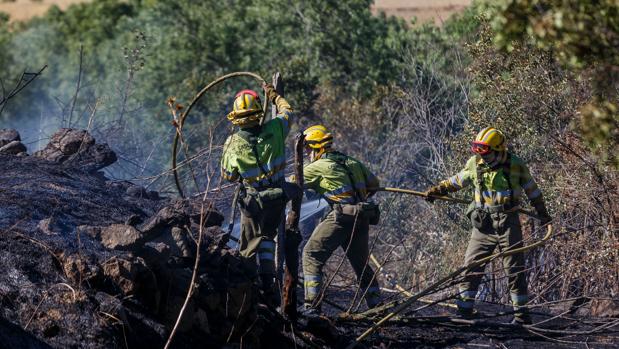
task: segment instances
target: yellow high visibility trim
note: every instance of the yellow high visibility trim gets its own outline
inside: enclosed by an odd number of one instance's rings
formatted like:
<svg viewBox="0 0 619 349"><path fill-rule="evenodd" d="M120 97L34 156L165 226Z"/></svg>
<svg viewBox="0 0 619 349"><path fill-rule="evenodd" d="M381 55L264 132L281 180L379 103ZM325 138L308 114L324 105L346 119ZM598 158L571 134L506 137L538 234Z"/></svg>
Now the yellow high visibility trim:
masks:
<svg viewBox="0 0 619 349"><path fill-rule="evenodd" d="M492 127L488 127L479 132L475 140L478 141L483 141L484 138L489 131L494 130L494 128Z"/></svg>
<svg viewBox="0 0 619 349"><path fill-rule="evenodd" d="M243 178L246 182L251 184L252 183L258 182L271 177L278 172L282 170L286 167L286 163L283 163L283 164L276 166L271 170L265 174L261 174L257 176L251 177Z"/></svg>
<svg viewBox="0 0 619 349"><path fill-rule="evenodd" d="M493 135L497 133L498 132L494 129L490 129L483 137L481 142L488 143L488 139Z"/></svg>

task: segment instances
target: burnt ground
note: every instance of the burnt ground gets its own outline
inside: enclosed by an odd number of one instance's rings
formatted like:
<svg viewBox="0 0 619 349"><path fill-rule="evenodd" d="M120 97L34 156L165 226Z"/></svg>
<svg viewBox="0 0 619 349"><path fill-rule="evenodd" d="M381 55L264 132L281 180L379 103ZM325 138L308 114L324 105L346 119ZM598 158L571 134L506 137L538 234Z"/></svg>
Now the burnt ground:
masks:
<svg viewBox="0 0 619 349"><path fill-rule="evenodd" d="M175 323L190 284L197 245L201 202L164 198L131 183L110 181L97 171L115 161L115 153L82 131L65 129L58 132L43 151L29 156L15 132L0 132L0 243L0 348L163 348ZM302 319L293 334L289 325L275 310L264 305L251 268L233 251L226 247L227 237L219 227L224 217L207 203L207 219L194 291L173 343L172 348L219 347L240 348L343 348L378 320L378 316L356 321L342 320L338 315L354 295L351 287L331 287L326 298L339 307L323 306L327 317L317 320ZM617 323L618 313L611 311L604 317L594 317L591 312L574 313L547 322L534 330L505 325L509 318L492 316L470 323L454 321L452 307L432 306L417 312L403 315L361 343L359 347L386 348L484 348L563 348L582 347L599 348L618 347L617 326L602 332L600 325ZM544 308L536 310L535 321L548 319L566 309ZM497 305L483 304L479 307L487 316L510 309Z"/></svg>
<svg viewBox="0 0 619 349"><path fill-rule="evenodd" d="M99 144L85 131L63 129L54 135L45 149L32 155L27 154L15 131L0 130L0 259L0 348L124 348L163 347L169 336L187 294L195 261L196 242L199 231L204 230L193 293L173 343L175 348L190 348L206 343L216 347L243 341L248 348L288 342L285 334L279 334L278 322L282 319L268 310L259 307L259 297L252 270L235 252L226 248L226 237L219 228L224 217L206 202L165 198L131 183L108 181L98 170L116 161L116 155L104 144ZM199 227L201 204L206 205L205 227Z"/></svg>
<svg viewBox="0 0 619 349"><path fill-rule="evenodd" d="M442 305L435 305L428 307L426 303L417 302L406 312L361 342L360 347L383 348L619 348L619 318L590 316L591 305L586 305L569 314L565 314L571 305L537 308L531 311L535 328L511 325L511 310L509 306L478 302L479 316L474 320L462 320L457 317L453 307ZM364 320L341 320L341 307L348 308L355 292L350 287L342 288L334 286L325 298L339 306L336 308L328 304L323 304L323 311L341 334L333 343L335 347L345 347L355 338L364 332L387 313ZM609 329L600 329L606 325ZM420 308L425 309L413 311Z"/></svg>

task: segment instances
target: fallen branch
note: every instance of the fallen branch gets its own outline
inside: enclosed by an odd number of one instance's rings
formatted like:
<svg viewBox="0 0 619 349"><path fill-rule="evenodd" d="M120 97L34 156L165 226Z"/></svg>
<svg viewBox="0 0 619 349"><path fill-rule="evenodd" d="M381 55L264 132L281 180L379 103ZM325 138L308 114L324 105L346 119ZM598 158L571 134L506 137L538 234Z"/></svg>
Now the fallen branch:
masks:
<svg viewBox="0 0 619 349"><path fill-rule="evenodd" d="M352 349L362 340L374 332L384 324L415 302L421 298L429 294L446 282L461 274L463 272L487 263L499 257L503 257L527 251L543 244L551 237L553 230L552 225L548 225L547 234L540 240L530 245L498 253L479 260L462 267L451 273L420 292L408 298L402 303L396 307L393 311L384 317L373 326L371 327L353 341L346 349Z"/></svg>

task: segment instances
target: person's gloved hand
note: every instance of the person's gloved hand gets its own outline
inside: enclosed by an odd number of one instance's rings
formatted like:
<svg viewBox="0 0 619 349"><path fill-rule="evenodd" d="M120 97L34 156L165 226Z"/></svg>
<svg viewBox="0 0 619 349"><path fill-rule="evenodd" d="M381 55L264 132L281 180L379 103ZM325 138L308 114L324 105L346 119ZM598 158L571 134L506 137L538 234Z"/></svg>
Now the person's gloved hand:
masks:
<svg viewBox="0 0 619 349"><path fill-rule="evenodd" d="M543 202L535 206L535 209L536 213L540 220L541 225L545 225L551 222L552 220L547 210L544 203Z"/></svg>
<svg viewBox="0 0 619 349"><path fill-rule="evenodd" d="M446 190L447 189L440 185L436 185L429 188L425 193L426 197L425 198L428 202L433 203L435 199L435 198L431 196L442 196L447 194Z"/></svg>
<svg viewBox="0 0 619 349"><path fill-rule="evenodd" d="M545 225L551 222L552 220L552 218L547 214L545 215L540 216L540 221L542 225Z"/></svg>
<svg viewBox="0 0 619 349"><path fill-rule="evenodd" d="M266 94L268 100L274 103L276 98L280 95L275 91L275 90L274 86L272 84L268 83L264 83L263 86L262 86Z"/></svg>

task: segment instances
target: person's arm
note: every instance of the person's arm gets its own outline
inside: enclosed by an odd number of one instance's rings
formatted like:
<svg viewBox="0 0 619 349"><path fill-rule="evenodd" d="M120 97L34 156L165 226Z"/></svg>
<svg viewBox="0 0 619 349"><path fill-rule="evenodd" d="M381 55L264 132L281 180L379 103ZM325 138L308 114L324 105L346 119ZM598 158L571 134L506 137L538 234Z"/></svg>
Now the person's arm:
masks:
<svg viewBox="0 0 619 349"><path fill-rule="evenodd" d="M282 127L284 131L284 135L288 134L290 129L289 125L292 120L293 111L289 103L281 96L277 93L271 84L266 84L262 87L265 89L267 95L267 99L276 105L277 111L278 113L275 118L281 121Z"/></svg>
<svg viewBox="0 0 619 349"><path fill-rule="evenodd" d="M534 208L538 216L541 220L543 224L548 223L551 219L548 213L542 193L533 177L532 176L527 166L521 163L521 170L520 185L524 191L531 204Z"/></svg>
<svg viewBox="0 0 619 349"><path fill-rule="evenodd" d="M455 192L467 187L473 183L474 174L475 168L475 164L476 158L472 157L461 171L445 180L441 181L437 185L430 188L425 193L430 196L435 195L445 195L450 192Z"/></svg>
<svg viewBox="0 0 619 349"><path fill-rule="evenodd" d="M226 141L224 145L224 152L221 159L221 176L225 179L229 181L234 182L238 180L240 176L237 168L233 159L233 155L227 150L231 141L232 141L232 137L229 137Z"/></svg>
<svg viewBox="0 0 619 349"><path fill-rule="evenodd" d="M303 171L304 179L304 189L310 189L319 192L320 182L322 178L322 172L319 167L317 160L316 162L311 163L304 167Z"/></svg>
<svg viewBox="0 0 619 349"><path fill-rule="evenodd" d="M376 190L369 190L372 188L379 188L380 186L380 182L378 178L363 164L359 162L364 173L364 175L366 182L366 186L368 195L368 198L372 196L376 193Z"/></svg>

